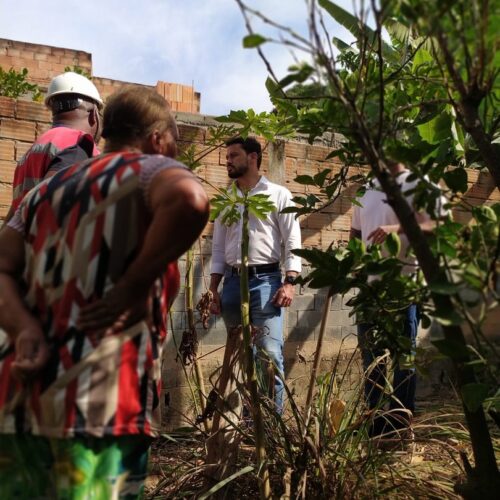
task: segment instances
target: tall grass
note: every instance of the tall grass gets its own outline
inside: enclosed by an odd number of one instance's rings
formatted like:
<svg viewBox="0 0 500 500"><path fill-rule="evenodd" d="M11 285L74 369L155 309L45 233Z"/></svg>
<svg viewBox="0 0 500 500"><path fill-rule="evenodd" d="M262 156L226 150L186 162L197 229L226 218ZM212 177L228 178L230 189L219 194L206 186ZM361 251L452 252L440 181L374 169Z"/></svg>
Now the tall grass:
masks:
<svg viewBox="0 0 500 500"><path fill-rule="evenodd" d="M284 384L287 397L285 413L281 415L276 412L274 402L260 391L260 405L262 412L269 471L273 498L331 498L335 499L358 498L458 498L453 489L457 478L464 474L460 454L470 454L470 442L459 403L451 392L447 398L451 404L423 402L425 411L417 415L414 421L415 440L390 450L382 449L377 441L368 436L373 414L365 409L358 357L354 350L352 355L342 362L340 354L334 358L328 372L315 378L315 389L307 426L303 393L297 394L293 388L294 380ZM185 498L189 497L252 498L258 495L258 470L254 465L254 432L248 422L236 419L232 408L226 415L222 402L218 409L219 417L240 437L239 454L233 466L221 480L207 485L205 479L211 471L204 459L205 436L195 430L183 446L171 442L163 444L164 449L176 449L174 459L168 451L157 454L158 460L166 460L168 464L159 466L164 475L165 487L155 489L154 498ZM250 400L247 387L237 375L234 389L247 404ZM495 452L500 455L500 437L495 435ZM341 345L339 351L345 355L346 349ZM238 359L239 354L233 353L233 360Z"/></svg>

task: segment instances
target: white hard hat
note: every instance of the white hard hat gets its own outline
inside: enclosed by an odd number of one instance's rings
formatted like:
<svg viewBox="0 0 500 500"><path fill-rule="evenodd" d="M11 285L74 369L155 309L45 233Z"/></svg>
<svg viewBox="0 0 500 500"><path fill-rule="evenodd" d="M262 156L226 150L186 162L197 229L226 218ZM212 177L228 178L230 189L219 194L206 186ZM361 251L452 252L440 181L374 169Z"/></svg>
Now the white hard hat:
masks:
<svg viewBox="0 0 500 500"><path fill-rule="evenodd" d="M82 75L74 72L66 72L53 78L48 87L48 91L45 100L45 104L48 105L51 98L57 95L64 94L78 94L87 97L96 102L99 107L103 107L103 102L95 85L88 79Z"/></svg>

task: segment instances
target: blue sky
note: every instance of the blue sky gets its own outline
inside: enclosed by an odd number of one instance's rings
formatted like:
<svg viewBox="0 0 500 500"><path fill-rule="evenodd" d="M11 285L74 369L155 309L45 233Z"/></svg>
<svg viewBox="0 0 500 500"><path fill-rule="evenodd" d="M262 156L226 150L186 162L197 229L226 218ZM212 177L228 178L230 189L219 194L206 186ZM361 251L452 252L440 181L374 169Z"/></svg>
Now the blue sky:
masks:
<svg viewBox="0 0 500 500"><path fill-rule="evenodd" d="M247 34L243 18L235 0L42 0L0 0L0 37L92 52L94 74L98 76L153 85L159 80L192 85L201 93L201 112L210 115L224 114L234 109L270 110L270 105L264 85L267 74L265 66L254 50L243 48L241 40ZM306 0L247 0L247 4L284 24L293 26L297 30L305 32ZM265 50L278 74L283 76L286 69L293 61L291 54L281 46L271 46ZM338 3L351 10L351 0L344 0ZM344 34L335 27L331 34L337 36ZM257 30L265 34L265 27Z"/></svg>

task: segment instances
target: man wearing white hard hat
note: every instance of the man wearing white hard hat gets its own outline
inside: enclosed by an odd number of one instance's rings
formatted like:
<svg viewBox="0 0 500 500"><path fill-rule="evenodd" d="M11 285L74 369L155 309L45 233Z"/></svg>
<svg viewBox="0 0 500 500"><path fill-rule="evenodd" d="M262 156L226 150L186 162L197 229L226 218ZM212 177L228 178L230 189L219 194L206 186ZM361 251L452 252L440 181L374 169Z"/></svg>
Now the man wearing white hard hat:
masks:
<svg viewBox="0 0 500 500"><path fill-rule="evenodd" d="M85 158L81 156L96 156L99 152L95 145L99 139L101 126L100 110L103 106L103 102L95 85L88 78L73 72L66 72L53 78L49 85L45 103L52 112L53 120L52 128L40 136L19 162L14 173L13 188L13 200L7 219L11 217L27 192L39 183L42 179L51 174L51 164L55 158L61 151L76 145L81 145L73 157L71 163Z"/></svg>

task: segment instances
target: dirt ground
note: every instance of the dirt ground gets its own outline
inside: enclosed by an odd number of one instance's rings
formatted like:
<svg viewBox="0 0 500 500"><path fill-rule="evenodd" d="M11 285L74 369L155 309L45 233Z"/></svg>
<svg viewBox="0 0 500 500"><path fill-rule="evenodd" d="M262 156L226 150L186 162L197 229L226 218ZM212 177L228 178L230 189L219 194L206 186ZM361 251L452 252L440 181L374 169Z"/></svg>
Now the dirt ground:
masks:
<svg viewBox="0 0 500 500"><path fill-rule="evenodd" d="M454 484L463 474L462 453L472 459L467 435L458 404L446 405L441 401L432 401L423 406L415 418L413 427L415 435L414 441L403 449L393 450L378 449L371 465L372 473L367 473L363 481L347 479L353 483L348 488L334 489L330 491L343 491L342 495L324 494L307 495L312 498L460 498L453 491ZM146 499L169 499L200 498L210 487L206 485L204 471L205 441L202 433L187 429L163 437L155 442L152 452L149 477L146 484ZM243 499L259 498L256 476L250 472L241 475L225 487L226 494L217 498ZM239 457L236 469L241 471L245 467L254 464L253 446L244 443L239 450ZM271 481L274 495L283 495L283 473L271 467ZM497 429L492 429L496 449L500 460L500 435Z"/></svg>

